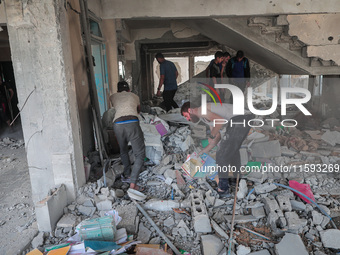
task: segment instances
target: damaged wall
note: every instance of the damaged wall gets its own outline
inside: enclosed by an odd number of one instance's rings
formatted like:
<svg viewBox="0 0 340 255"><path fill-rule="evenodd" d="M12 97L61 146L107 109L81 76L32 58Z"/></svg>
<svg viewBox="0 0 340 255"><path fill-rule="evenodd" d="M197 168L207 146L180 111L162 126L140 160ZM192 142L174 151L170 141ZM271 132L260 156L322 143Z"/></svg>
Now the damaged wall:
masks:
<svg viewBox="0 0 340 255"><path fill-rule="evenodd" d="M70 30L70 36L72 56L73 63L74 77L76 93L80 124L82 141L83 153L85 157L89 152L93 150L94 146L94 140L92 122L92 114L90 98L89 91L89 85L87 76L85 55L84 48L81 35L82 31L80 23L80 15L74 12L69 9L68 14L68 19ZM75 10L80 10L79 1L73 0L69 2Z"/></svg>

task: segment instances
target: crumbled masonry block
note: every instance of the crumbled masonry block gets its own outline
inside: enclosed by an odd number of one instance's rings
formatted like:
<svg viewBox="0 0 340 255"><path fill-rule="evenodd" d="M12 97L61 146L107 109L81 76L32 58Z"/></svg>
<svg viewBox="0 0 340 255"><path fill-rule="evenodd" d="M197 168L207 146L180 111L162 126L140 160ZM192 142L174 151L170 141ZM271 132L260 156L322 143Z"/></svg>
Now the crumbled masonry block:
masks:
<svg viewBox="0 0 340 255"><path fill-rule="evenodd" d="M320 234L321 240L324 246L324 247L329 248L336 249L340 249L340 230L336 229L327 229L329 230L321 231Z"/></svg>
<svg viewBox="0 0 340 255"><path fill-rule="evenodd" d="M258 157L261 158L268 158L277 157L281 156L281 148L280 144L278 140L273 140L273 141L254 143L251 147L251 156L254 158Z"/></svg>
<svg viewBox="0 0 340 255"><path fill-rule="evenodd" d="M305 203L294 200L289 201L291 202L292 209L298 211L304 211L306 210L306 206Z"/></svg>
<svg viewBox="0 0 340 255"><path fill-rule="evenodd" d="M57 226L57 227L64 228L66 228L71 227L71 228L75 226L77 218L75 215L71 214L66 214L58 221Z"/></svg>
<svg viewBox="0 0 340 255"><path fill-rule="evenodd" d="M44 199L36 203L35 208L39 231L49 232L53 231L58 221L64 213L64 209L67 205L67 197L66 186L62 184L51 196L48 196Z"/></svg>
<svg viewBox="0 0 340 255"><path fill-rule="evenodd" d="M250 248L243 245L239 245L237 248L237 255L245 255L250 253L251 251L251 249Z"/></svg>
<svg viewBox="0 0 340 255"><path fill-rule="evenodd" d="M224 246L220 239L214 235L202 235L201 238L201 242L203 253L203 255L218 255L221 250L222 250Z"/></svg>
<svg viewBox="0 0 340 255"><path fill-rule="evenodd" d="M175 223L173 218L169 218L164 221L164 226L169 228L173 226Z"/></svg>
<svg viewBox="0 0 340 255"><path fill-rule="evenodd" d="M80 213L87 216L92 216L95 211L96 211L96 207L89 207L81 205L77 207L79 208L78 209L79 213Z"/></svg>
<svg viewBox="0 0 340 255"><path fill-rule="evenodd" d="M321 225L321 224L323 220L323 215L320 213L316 211L313 211L312 214L313 220L313 224L316 225Z"/></svg>
<svg viewBox="0 0 340 255"><path fill-rule="evenodd" d="M279 206L279 205L276 200L273 200L267 197L262 200L265 206L264 205L267 214L271 213L277 213L279 217L283 216L283 214Z"/></svg>
<svg viewBox="0 0 340 255"><path fill-rule="evenodd" d="M138 233L137 240L142 242L143 244L147 244L149 242L151 234L153 233L142 224L144 223L140 223L139 225L139 229Z"/></svg>
<svg viewBox="0 0 340 255"><path fill-rule="evenodd" d="M292 211L292 208L289 197L287 196L282 195L278 195L276 198L277 201L280 207L283 212L290 211Z"/></svg>
<svg viewBox="0 0 340 255"><path fill-rule="evenodd" d="M266 183L264 184L263 184L255 186L255 193L257 194L261 194L268 193L276 189L278 187L274 184L270 183Z"/></svg>
<svg viewBox="0 0 340 255"><path fill-rule="evenodd" d="M256 207L258 208L254 208L250 211L252 211L252 215L256 218L259 219L265 217L266 215L263 207Z"/></svg>
<svg viewBox="0 0 340 255"><path fill-rule="evenodd" d="M286 212L285 215L286 220L287 218L288 227L289 231L296 233L302 233L300 232L304 229L302 228L307 225L307 220L305 219L300 219L296 212Z"/></svg>
<svg viewBox="0 0 340 255"><path fill-rule="evenodd" d="M192 207L192 215L194 222L194 226L195 232L200 233L208 233L212 231L210 223L210 220L204 203L203 202L204 200L202 194L199 192L193 192L191 193Z"/></svg>
<svg viewBox="0 0 340 255"><path fill-rule="evenodd" d="M251 215L235 215L235 223L245 223L257 221L259 220L255 217ZM229 222L231 222L232 218L232 215L225 215L224 218Z"/></svg>
<svg viewBox="0 0 340 255"><path fill-rule="evenodd" d="M277 244L275 246L276 254L279 255L291 255L295 254L304 255L308 255L308 253L299 235L288 233L286 233L282 240Z"/></svg>
<svg viewBox="0 0 340 255"><path fill-rule="evenodd" d="M44 243L44 232L39 232L39 234L32 240L31 244L33 248L34 249L38 247L43 245Z"/></svg>
<svg viewBox="0 0 340 255"><path fill-rule="evenodd" d="M136 232L135 220L137 216L138 211L137 207L133 204L125 205L126 206L120 205L115 208L115 210L117 210L119 215L122 219L122 220L118 225L119 228L124 228L127 230L128 234L135 234Z"/></svg>
<svg viewBox="0 0 340 255"><path fill-rule="evenodd" d="M108 200L103 200L105 201L101 201L96 203L96 208L97 206L98 211L107 211L112 210L112 201Z"/></svg>

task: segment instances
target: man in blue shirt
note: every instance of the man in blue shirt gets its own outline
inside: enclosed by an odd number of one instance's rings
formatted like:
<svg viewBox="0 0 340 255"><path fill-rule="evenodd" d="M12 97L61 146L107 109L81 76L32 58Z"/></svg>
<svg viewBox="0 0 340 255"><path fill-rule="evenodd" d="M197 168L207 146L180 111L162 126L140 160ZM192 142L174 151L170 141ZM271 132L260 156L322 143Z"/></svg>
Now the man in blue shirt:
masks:
<svg viewBox="0 0 340 255"><path fill-rule="evenodd" d="M161 96L160 90L163 84L164 84L164 89L163 94L164 104L167 112L173 108L178 108L177 104L173 99L177 90L177 82L178 72L173 62L164 59L164 57L162 53L157 53L155 57L158 62L160 65L160 78L158 87L157 92L157 96Z"/></svg>

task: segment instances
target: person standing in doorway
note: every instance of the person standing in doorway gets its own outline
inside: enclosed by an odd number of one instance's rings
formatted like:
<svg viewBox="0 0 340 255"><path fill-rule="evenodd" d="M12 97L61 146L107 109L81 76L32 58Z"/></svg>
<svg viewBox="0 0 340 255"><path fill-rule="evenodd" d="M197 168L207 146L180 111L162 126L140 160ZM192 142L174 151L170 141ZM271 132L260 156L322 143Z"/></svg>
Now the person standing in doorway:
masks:
<svg viewBox="0 0 340 255"><path fill-rule="evenodd" d="M130 91L128 83L126 81L122 81L118 83L118 92L110 96L110 101L116 112L113 120L114 124L113 127L120 149L120 154L122 162L124 166L124 172L122 177L127 181L129 180L131 189L142 191L141 187L136 184L140 173L143 167L145 155L145 146L143 133L139 124L138 116L140 109L140 102L139 97ZM131 167L128 150L128 144L130 141L135 159L134 165Z"/></svg>
<svg viewBox="0 0 340 255"><path fill-rule="evenodd" d="M227 64L227 75L230 79L231 83L235 85L240 88L244 93L245 89L245 88L250 86L250 71L249 60L244 56L244 52L240 50L238 50L236 56L230 59Z"/></svg>
<svg viewBox="0 0 340 255"><path fill-rule="evenodd" d="M178 108L178 107L177 103L173 99L177 90L178 87L177 82L178 72L173 62L166 60L165 59L162 53L157 53L155 57L158 62L160 65L160 78L158 87L157 92L157 96L158 96L162 95L160 91L164 83L163 98L164 102L163 103L167 111L171 110L173 106L173 108Z"/></svg>

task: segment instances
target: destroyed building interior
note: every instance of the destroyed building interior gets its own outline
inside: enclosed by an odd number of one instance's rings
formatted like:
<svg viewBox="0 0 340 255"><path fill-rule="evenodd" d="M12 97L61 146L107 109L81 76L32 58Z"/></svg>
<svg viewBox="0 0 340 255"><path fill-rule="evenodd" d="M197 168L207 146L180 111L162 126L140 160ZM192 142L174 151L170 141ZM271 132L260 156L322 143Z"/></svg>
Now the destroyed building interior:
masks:
<svg viewBox="0 0 340 255"><path fill-rule="evenodd" d="M214 0L207 1L63 0L0 0L0 88L5 85L4 101L0 97L0 255L77 254L176 254L209 255L238 254L269 255L340 254L340 10L338 0L319 1L307 0L294 1ZM218 119L218 132L207 124L206 118L196 122L186 117L180 107L191 101L191 107L200 101L203 114L203 99L210 107L230 104L234 114L244 109L252 114L247 133L239 148L235 143L242 171L235 173L229 163L230 194L225 195L221 190L223 180L218 163L233 120ZM113 108L112 93L122 92L117 84L123 80L140 101L138 116L123 121L137 121L143 134L145 153L136 186L132 186L124 175L126 169L114 125L117 109ZM208 68L217 58L217 52L227 52L236 59L241 49L249 63L248 89L238 98L232 84L228 89L206 77ZM164 75L157 53L162 53L167 61L174 63L178 87L173 99L179 107L166 112L163 102L166 98L162 86ZM132 165L139 160L132 143L127 156ZM222 141L207 152L203 149L219 135Z"/></svg>

